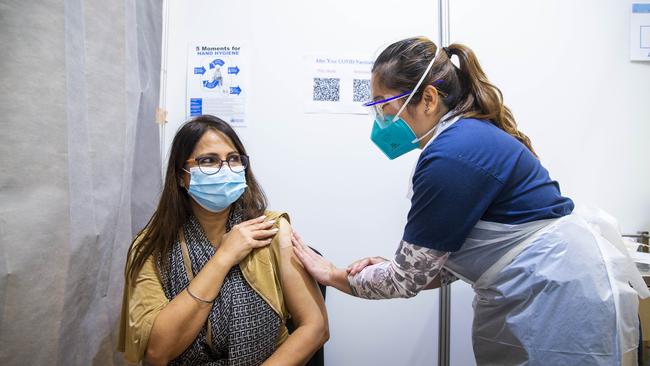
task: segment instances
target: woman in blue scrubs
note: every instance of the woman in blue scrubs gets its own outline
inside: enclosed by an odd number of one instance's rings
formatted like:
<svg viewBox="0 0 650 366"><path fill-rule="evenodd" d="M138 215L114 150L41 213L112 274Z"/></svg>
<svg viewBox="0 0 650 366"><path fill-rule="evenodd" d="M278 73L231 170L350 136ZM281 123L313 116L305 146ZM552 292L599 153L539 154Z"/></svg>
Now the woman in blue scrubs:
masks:
<svg viewBox="0 0 650 366"><path fill-rule="evenodd" d="M572 200L561 195L559 187L539 161L528 137L519 131L511 111L504 105L500 90L488 81L473 52L466 46L456 44L440 49L427 38L410 38L392 44L381 53L373 65L371 85L373 101L366 103L375 118L370 138L388 158L393 159L419 147L422 151L412 176L410 193L411 207L404 233L394 257L390 260L377 257L361 259L346 269L340 269L308 248L296 233L293 238L294 250L308 271L321 283L361 298L378 299L415 296L421 290L438 286L453 275L471 284L476 292L474 304L473 343L477 365L636 365L638 338L638 295L647 296L648 291L624 248L615 220L600 210L575 210ZM451 62L453 55L458 58L458 67Z"/></svg>

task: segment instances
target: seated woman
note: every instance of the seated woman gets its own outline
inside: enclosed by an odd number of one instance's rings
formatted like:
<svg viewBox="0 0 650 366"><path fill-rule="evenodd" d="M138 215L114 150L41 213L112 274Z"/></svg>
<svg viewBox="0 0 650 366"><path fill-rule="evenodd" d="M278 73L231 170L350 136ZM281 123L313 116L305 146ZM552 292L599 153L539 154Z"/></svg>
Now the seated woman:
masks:
<svg viewBox="0 0 650 366"><path fill-rule="evenodd" d="M306 272L293 254L289 221L287 214L266 211L267 201L252 172L246 152L236 133L228 124L213 116L203 115L188 121L177 133L172 144L164 187L157 209L147 225L134 240L129 250L125 273L125 282L118 348L131 363L144 360L151 364L194 365L302 365L328 340L328 321L323 299L315 281ZM290 316L296 329L290 336L284 323Z"/></svg>

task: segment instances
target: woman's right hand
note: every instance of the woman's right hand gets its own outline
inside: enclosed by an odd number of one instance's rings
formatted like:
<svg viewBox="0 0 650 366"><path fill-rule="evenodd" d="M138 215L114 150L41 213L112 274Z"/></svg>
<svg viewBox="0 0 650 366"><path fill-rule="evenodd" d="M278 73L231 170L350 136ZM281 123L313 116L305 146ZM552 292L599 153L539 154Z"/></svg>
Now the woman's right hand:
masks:
<svg viewBox="0 0 650 366"><path fill-rule="evenodd" d="M336 275L339 270L328 260L318 254L305 243L300 235L296 231L292 231L292 241L294 252L305 268L314 279L320 284L328 286L335 286L335 279Z"/></svg>
<svg viewBox="0 0 650 366"><path fill-rule="evenodd" d="M246 221L234 226L228 233L224 234L223 239L216 253L225 263L231 267L240 263L253 249L263 247L269 245L278 231L277 227L272 229L275 220L264 221L267 216L260 216L260 217Z"/></svg>

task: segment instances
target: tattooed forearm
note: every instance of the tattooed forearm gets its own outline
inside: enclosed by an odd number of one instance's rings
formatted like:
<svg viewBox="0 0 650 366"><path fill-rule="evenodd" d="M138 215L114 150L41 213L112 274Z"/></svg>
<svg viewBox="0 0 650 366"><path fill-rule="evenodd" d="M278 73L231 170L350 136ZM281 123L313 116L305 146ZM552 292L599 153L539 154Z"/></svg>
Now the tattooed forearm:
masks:
<svg viewBox="0 0 650 366"><path fill-rule="evenodd" d="M393 260L380 263L364 268L361 272L348 278L354 296L370 299L403 298L412 297L427 286L440 272L450 253L418 246L402 241Z"/></svg>

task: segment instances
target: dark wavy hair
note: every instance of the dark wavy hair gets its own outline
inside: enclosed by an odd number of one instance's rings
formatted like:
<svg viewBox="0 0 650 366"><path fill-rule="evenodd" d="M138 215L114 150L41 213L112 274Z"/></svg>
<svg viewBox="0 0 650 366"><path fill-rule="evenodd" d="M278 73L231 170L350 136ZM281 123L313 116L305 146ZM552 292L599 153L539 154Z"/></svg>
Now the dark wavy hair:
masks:
<svg viewBox="0 0 650 366"><path fill-rule="evenodd" d="M125 276L130 277L133 283L148 257L152 255L160 256L165 261L183 225L192 213L189 194L179 183L183 176L183 168L201 137L209 130L217 131L227 136L233 143L239 154L248 155L239 137L230 125L217 117L209 115L202 115L185 122L174 137L169 157L163 190L157 208L147 224L134 239L129 249L128 255L131 259L125 269ZM242 211L244 221L263 215L267 207L267 198L254 176L250 162L245 171L246 182L248 187L240 198L232 205L237 205Z"/></svg>
<svg viewBox="0 0 650 366"><path fill-rule="evenodd" d="M438 47L430 40L424 37L413 37L396 42L388 46L375 60L372 70L373 75L387 88L403 92L410 90L414 87L435 55L436 60L423 82L419 90L415 90L412 100L414 105L420 101L423 95L424 86L435 83L436 88L448 95L441 100L454 116L486 120L513 136L523 144L536 156L530 140L518 127L512 112L504 103L501 91L489 81L473 51L467 46L455 43L445 48L436 54ZM449 59L454 55L458 57L459 67L455 66Z"/></svg>

